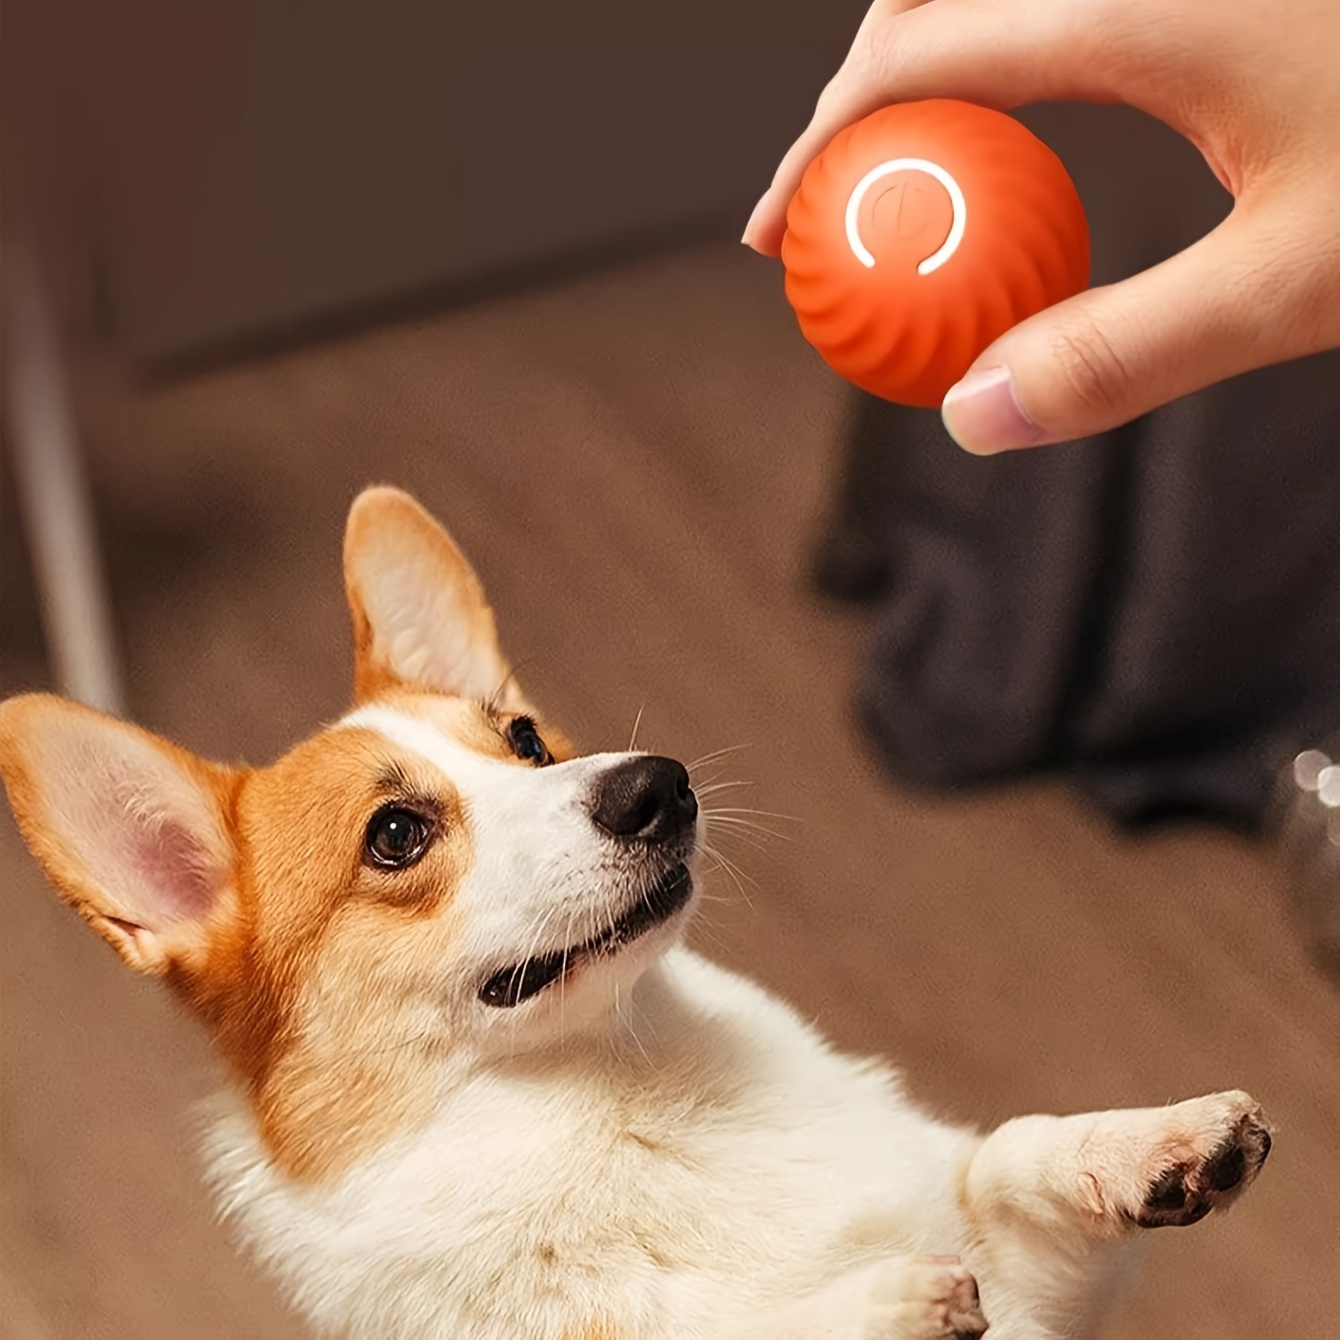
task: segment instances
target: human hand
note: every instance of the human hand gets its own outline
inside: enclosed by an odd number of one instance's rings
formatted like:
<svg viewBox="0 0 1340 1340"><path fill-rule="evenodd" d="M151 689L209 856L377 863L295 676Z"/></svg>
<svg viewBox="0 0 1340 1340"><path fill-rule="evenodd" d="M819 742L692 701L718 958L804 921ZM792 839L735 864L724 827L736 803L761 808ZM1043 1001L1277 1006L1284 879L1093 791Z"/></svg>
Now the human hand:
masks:
<svg viewBox="0 0 1340 1340"><path fill-rule="evenodd" d="M943 402L945 425L960 444L978 454L1065 440L1100 432L1196 389L1249 369L1340 345L1340 4L1335 0L875 0L839 72L823 91L809 126L788 152L746 227L744 242L766 255L779 255L787 206L806 166L840 129L890 102L949 96L1005 110L1039 101L1124 102L1161 119L1195 144L1236 202L1225 222L1185 251L1132 278L1078 295L1021 323L988 347Z"/></svg>

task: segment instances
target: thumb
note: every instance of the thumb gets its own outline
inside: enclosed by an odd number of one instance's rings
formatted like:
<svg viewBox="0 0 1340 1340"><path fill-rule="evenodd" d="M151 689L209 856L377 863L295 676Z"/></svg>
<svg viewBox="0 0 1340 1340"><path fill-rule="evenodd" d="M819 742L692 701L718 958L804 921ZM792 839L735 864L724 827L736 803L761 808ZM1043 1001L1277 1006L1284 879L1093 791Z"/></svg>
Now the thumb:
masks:
<svg viewBox="0 0 1340 1340"><path fill-rule="evenodd" d="M945 397L941 413L950 435L969 452L984 454L1079 438L1110 429L1174 399L1241 372L1318 350L1328 342L1306 312L1316 306L1307 292L1306 267L1279 260L1284 249L1306 258L1306 247L1281 247L1293 229L1262 214L1252 217L1239 207L1212 233L1170 259L1130 279L1083 293L1022 322L992 344Z"/></svg>

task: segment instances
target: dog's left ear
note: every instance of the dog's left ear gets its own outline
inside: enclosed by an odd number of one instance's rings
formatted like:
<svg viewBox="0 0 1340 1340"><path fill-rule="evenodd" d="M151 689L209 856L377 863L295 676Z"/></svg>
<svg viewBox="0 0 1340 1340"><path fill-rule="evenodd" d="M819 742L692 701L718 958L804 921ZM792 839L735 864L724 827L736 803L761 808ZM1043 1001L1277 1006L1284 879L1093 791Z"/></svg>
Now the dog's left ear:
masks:
<svg viewBox="0 0 1340 1340"><path fill-rule="evenodd" d="M498 641L493 614L475 572L447 532L410 496L392 487L373 487L362 492L352 505L345 534L344 570L354 635L356 700L362 702L391 686L403 685L465 698L516 697Z"/></svg>
<svg viewBox="0 0 1340 1340"><path fill-rule="evenodd" d="M188 967L204 962L215 931L234 907L237 855L229 818L242 772L199 759L152 734L78 704L44 694L28 694L0 702L0 774L25 841L56 890L135 970L161 976L175 963Z"/></svg>

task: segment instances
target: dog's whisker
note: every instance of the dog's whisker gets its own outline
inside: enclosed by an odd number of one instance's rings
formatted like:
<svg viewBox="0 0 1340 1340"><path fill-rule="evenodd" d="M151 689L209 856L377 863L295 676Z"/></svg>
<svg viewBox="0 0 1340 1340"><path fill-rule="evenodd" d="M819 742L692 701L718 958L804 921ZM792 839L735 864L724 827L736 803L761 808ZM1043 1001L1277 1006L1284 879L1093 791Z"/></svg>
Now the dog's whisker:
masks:
<svg viewBox="0 0 1340 1340"><path fill-rule="evenodd" d="M704 850L709 859L715 863L715 867L727 875L735 886L737 891L746 902L751 905L746 885L758 888L758 881L717 845L712 843L704 843Z"/></svg>
<svg viewBox="0 0 1340 1340"><path fill-rule="evenodd" d="M555 905L547 908L533 931L527 951L519 961L510 979L510 986L516 987L520 976L524 974L527 964L540 955L541 947L548 933L550 926L559 911ZM516 1031L520 1021L514 1013L510 1031L512 1044L514 1048Z"/></svg>
<svg viewBox="0 0 1340 1340"><path fill-rule="evenodd" d="M746 835L736 832L718 833L714 831L712 837L703 839L700 846L705 854L720 858L723 854L722 850L716 839L720 837L727 837L744 840Z"/></svg>
<svg viewBox="0 0 1340 1340"><path fill-rule="evenodd" d="M762 825L761 819L754 817L748 813L736 813L729 810L718 810L708 806L701 808L701 813L704 818L713 822L729 825L758 827Z"/></svg>
<svg viewBox="0 0 1340 1340"><path fill-rule="evenodd" d="M712 762L716 762L735 753L740 753L742 749L748 749L749 745L726 745L724 749L713 749L711 753L700 754L685 766L692 772L694 768L702 768Z"/></svg>
<svg viewBox="0 0 1340 1340"><path fill-rule="evenodd" d="M734 780L718 781L713 780L699 785L695 785L693 789L700 800L707 796L723 791L754 786L754 782Z"/></svg>
<svg viewBox="0 0 1340 1340"><path fill-rule="evenodd" d="M726 939L710 926L698 930L696 934L697 943L705 945L718 952L725 957L728 946Z"/></svg>
<svg viewBox="0 0 1340 1340"><path fill-rule="evenodd" d="M718 870L725 871L734 884L741 895L745 893L745 883L752 884L753 888L758 888L758 880L733 859L719 851L713 856L716 861Z"/></svg>
<svg viewBox="0 0 1340 1340"><path fill-rule="evenodd" d="M704 853L713 864L713 869L721 871L734 885L737 892L746 905L752 907L752 902L745 883L756 885L756 881L717 848L709 844L704 844Z"/></svg>
<svg viewBox="0 0 1340 1340"><path fill-rule="evenodd" d="M523 974L528 963L541 956L540 949L550 924L557 912L556 907L549 907L545 912L535 929L525 956L520 959L512 975L509 985L515 988L518 984L518 977Z"/></svg>
<svg viewBox="0 0 1340 1340"><path fill-rule="evenodd" d="M487 700L488 708L490 715L495 714L501 710L503 699L508 685L515 682L518 669L527 663L523 661L515 665L509 666L503 678Z"/></svg>
<svg viewBox="0 0 1340 1340"><path fill-rule="evenodd" d="M714 835L721 840L729 839L745 843L758 850L770 850L774 843L796 841L792 835L781 833L751 825L735 826L725 823L719 822L710 826Z"/></svg>
<svg viewBox="0 0 1340 1340"><path fill-rule="evenodd" d="M691 774L697 769L722 759L731 754L750 748L750 744L738 744L740 745L729 746L703 755L686 765L687 769Z"/></svg>
<svg viewBox="0 0 1340 1340"><path fill-rule="evenodd" d="M764 846L774 842L795 842L797 835L775 829L765 824L728 815L721 816L709 814L705 816L705 826L709 832L719 836L729 836L743 840L752 840Z"/></svg>
<svg viewBox="0 0 1340 1340"><path fill-rule="evenodd" d="M773 812L751 807L721 806L704 807L707 814L718 816L754 816L792 823L798 823L802 822L799 816L790 815L778 812Z"/></svg>
<svg viewBox="0 0 1340 1340"><path fill-rule="evenodd" d="M560 1025L560 1036L566 1036L566 1016L567 982L570 959L570 949L572 938L572 930L573 910L569 909L564 935L564 948L562 954L562 972L559 979Z"/></svg>
<svg viewBox="0 0 1340 1340"><path fill-rule="evenodd" d="M768 844L757 836L752 834L733 833L729 836L754 852L765 853L769 850Z"/></svg>
<svg viewBox="0 0 1340 1340"><path fill-rule="evenodd" d="M739 835L750 835L771 841L793 842L797 838L797 833L784 831L750 817L728 812L719 812L708 809L703 812L706 827L712 832ZM779 821L785 816L775 816Z"/></svg>
<svg viewBox="0 0 1340 1340"><path fill-rule="evenodd" d="M703 890L699 894L699 898L701 902L706 904L729 905L730 900L726 897ZM714 866L706 873L710 874L714 873L719 867Z"/></svg>
<svg viewBox="0 0 1340 1340"><path fill-rule="evenodd" d="M726 876L736 888L737 892L743 893L738 873L724 862L718 852L704 846L704 856L710 863L705 872L709 876L718 872Z"/></svg>
<svg viewBox="0 0 1340 1340"><path fill-rule="evenodd" d="M636 1014L631 1000L630 1000L627 1014L623 1016L627 1034L637 1048L644 1061L649 1067L653 1065L652 1059L645 1046L638 1030ZM616 1012L618 1011L620 998L618 988L616 985Z"/></svg>
<svg viewBox="0 0 1340 1340"><path fill-rule="evenodd" d="M636 741L645 708L645 703L638 708L627 748L627 752L633 752L636 748Z"/></svg>

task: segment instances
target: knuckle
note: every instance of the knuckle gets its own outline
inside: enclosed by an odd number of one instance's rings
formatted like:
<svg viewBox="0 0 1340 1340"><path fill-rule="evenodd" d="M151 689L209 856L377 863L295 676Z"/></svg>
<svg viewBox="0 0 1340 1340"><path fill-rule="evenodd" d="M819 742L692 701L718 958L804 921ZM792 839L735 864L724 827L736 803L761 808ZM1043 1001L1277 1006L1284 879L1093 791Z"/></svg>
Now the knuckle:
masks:
<svg viewBox="0 0 1340 1340"><path fill-rule="evenodd" d="M855 69L858 74L867 79L887 78L891 72L901 30L892 12L879 15L879 21L868 21L861 31L849 54L848 61ZM870 20L875 19L875 11L871 10Z"/></svg>
<svg viewBox="0 0 1340 1340"><path fill-rule="evenodd" d="M1052 344L1053 362L1065 389L1080 410L1096 416L1106 416L1120 411L1127 401L1132 385L1131 370L1117 346L1106 331L1093 319L1085 319L1057 331Z"/></svg>
<svg viewBox="0 0 1340 1340"><path fill-rule="evenodd" d="M844 114L854 105L874 104L870 99L895 100L897 72L906 58L906 28L900 21L911 11L923 7L928 0L874 0L868 9L851 46L839 69L820 94L815 109L816 119L845 119Z"/></svg>
<svg viewBox="0 0 1340 1340"><path fill-rule="evenodd" d="M909 7L909 0L875 0L860 27L842 68L842 75L859 86L881 87L889 82L895 68L895 58L905 28L896 21L905 15Z"/></svg>

